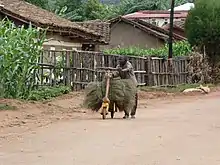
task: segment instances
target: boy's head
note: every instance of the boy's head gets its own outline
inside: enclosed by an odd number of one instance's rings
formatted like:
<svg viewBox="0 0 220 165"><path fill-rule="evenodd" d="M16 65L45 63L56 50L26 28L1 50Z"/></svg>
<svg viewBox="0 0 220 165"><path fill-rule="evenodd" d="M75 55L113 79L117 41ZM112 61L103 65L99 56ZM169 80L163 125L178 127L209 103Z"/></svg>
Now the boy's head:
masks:
<svg viewBox="0 0 220 165"><path fill-rule="evenodd" d="M128 61L128 57L126 56L120 56L118 59L119 64L120 66L124 66L127 62Z"/></svg>

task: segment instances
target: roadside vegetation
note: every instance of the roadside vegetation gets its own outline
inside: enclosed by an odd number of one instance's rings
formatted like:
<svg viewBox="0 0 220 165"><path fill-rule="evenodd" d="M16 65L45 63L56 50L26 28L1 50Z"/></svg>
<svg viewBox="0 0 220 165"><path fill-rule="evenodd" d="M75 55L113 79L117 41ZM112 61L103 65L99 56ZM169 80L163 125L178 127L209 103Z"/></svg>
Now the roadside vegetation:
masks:
<svg viewBox="0 0 220 165"><path fill-rule="evenodd" d="M37 74L38 65L38 61L39 57L42 52L42 46L45 39L45 34L46 30L33 28L30 24L29 28L25 29L24 26L20 27L16 27L12 22L7 19L3 19L5 20L0 21L0 71L0 98L12 98L34 100L40 100L49 99L69 92L70 91L69 87L62 86L48 87L42 87L36 88ZM4 106L6 108L8 107Z"/></svg>
<svg viewBox="0 0 220 165"><path fill-rule="evenodd" d="M168 55L168 45L167 43L164 47L158 48L144 49L136 47L122 48L120 48L105 50L104 53L109 54L125 55L132 56L137 56L146 57L150 56L159 57L165 57L165 59ZM187 56L191 54L192 50L192 49L188 41L180 41L173 44L173 55L174 57Z"/></svg>

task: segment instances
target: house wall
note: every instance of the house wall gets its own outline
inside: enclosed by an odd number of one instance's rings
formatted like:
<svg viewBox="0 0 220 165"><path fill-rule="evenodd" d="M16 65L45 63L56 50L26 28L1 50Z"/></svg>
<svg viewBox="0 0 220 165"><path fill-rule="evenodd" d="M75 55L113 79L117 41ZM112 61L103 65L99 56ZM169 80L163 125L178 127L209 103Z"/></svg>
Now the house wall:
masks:
<svg viewBox="0 0 220 165"><path fill-rule="evenodd" d="M79 41L71 39L66 36L62 36L58 33L55 33L49 32L46 34L46 38L48 41L43 44L44 49L46 50L50 50L52 48L50 47L55 47L55 50L62 50L64 49L69 50L78 49L76 50L81 50L82 46L82 45Z"/></svg>
<svg viewBox="0 0 220 165"><path fill-rule="evenodd" d="M120 22L113 25L112 26L111 31L111 35L110 44L101 48L102 49L110 49L120 47L122 48L134 46L142 48L157 48L162 46L166 43L163 40L159 39L158 38L143 31L137 28L130 24L124 22Z"/></svg>

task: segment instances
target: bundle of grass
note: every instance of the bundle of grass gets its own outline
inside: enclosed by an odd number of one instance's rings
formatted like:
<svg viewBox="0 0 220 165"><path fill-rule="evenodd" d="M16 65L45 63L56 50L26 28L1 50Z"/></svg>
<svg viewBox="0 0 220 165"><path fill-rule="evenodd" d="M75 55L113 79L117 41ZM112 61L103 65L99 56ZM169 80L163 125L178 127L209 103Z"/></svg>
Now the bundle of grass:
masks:
<svg viewBox="0 0 220 165"><path fill-rule="evenodd" d="M129 79L122 79L116 78L110 80L109 96L108 97L110 101L109 112L113 111L114 109L114 104L115 102L116 106L119 110L119 111L123 111L128 115L133 107L135 106L135 96L137 92L137 88L133 82ZM105 80L101 82L93 82L89 83L85 90L85 98L84 103L85 107L93 110L94 111L98 111L100 108L102 104L102 100L105 96L106 88L106 82Z"/></svg>
<svg viewBox="0 0 220 165"><path fill-rule="evenodd" d="M86 87L85 92L84 106L86 108L92 109L94 111L98 111L102 104L102 100L105 94L103 90L102 89L102 83L98 82L93 82L89 83Z"/></svg>

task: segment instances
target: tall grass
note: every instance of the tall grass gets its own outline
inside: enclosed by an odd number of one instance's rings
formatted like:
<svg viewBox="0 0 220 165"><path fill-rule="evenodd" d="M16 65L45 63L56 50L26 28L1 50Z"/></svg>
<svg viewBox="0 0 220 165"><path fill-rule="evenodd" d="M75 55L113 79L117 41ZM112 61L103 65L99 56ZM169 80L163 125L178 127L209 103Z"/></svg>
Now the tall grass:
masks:
<svg viewBox="0 0 220 165"><path fill-rule="evenodd" d="M38 66L37 64L39 57L41 53L43 43L45 39L45 31L38 28L34 28L30 25L27 29L23 26L17 27L11 22L7 19L3 19L5 20L0 21L0 97L11 98L26 98L29 96L30 92L33 88L35 80L35 72Z"/></svg>

